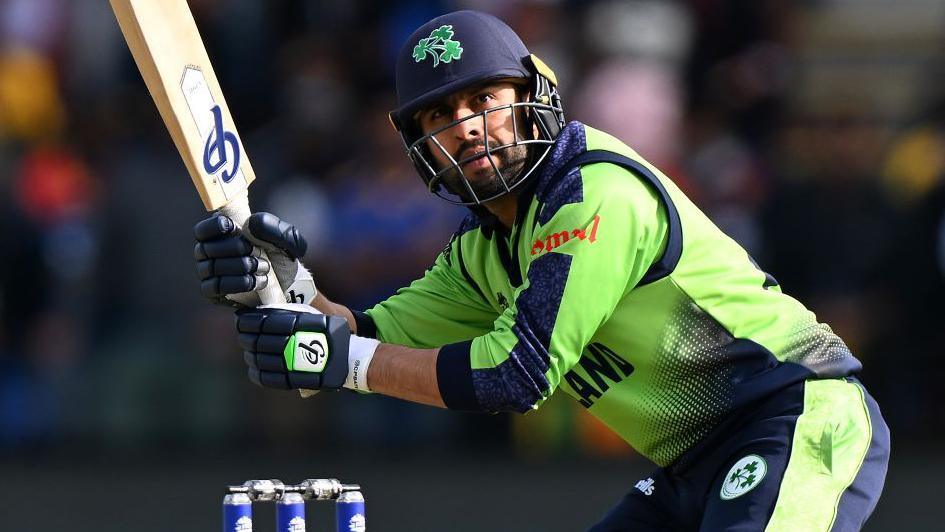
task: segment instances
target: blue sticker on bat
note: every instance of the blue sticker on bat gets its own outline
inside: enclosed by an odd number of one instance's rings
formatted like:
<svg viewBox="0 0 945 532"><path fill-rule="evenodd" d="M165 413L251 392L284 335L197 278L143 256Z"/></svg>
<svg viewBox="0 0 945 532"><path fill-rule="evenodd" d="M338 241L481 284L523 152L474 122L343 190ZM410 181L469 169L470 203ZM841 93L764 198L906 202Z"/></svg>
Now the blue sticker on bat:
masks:
<svg viewBox="0 0 945 532"><path fill-rule="evenodd" d="M223 183L229 183L239 170L240 158L240 149L235 133L224 130L221 110L219 105L215 105L211 110L214 116L214 128L206 140L203 159L204 168L207 173L212 175L228 164L228 159L226 145L231 143L233 160L230 172L224 170L222 176ZM215 157L215 162L211 162L211 157Z"/></svg>

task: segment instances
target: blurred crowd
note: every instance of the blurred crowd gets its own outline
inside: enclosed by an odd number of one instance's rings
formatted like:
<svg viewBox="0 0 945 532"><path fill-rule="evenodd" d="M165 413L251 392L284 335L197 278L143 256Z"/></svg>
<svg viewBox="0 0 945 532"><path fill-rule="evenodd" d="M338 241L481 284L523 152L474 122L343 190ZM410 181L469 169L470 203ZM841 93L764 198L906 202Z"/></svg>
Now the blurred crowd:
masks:
<svg viewBox="0 0 945 532"><path fill-rule="evenodd" d="M428 194L410 166L385 115L395 104L392 69L397 51L410 32L431 17L456 8L484 9L507 21L534 52L557 71L567 115L620 137L671 176L719 226L748 249L766 271L839 333L864 363L863 379L878 400L898 441L942 440L945 402L936 391L945 352L945 129L945 1L751 0L499 0L371 2L340 0L193 0L189 1L257 174L250 198L256 210L270 210L299 226L310 242L308 262L322 291L355 308L367 308L423 273L465 213ZM192 225L206 215L122 39L107 2L99 0L0 0L0 452L38 453L76 447L123 451L251 445L339 446L378 445L395 450L417 445L514 445L522 452L626 453L626 449L567 400L554 399L539 413L524 417L458 415L378 397L325 396L303 402L293 395L257 389L244 377L229 310L201 300L192 259Z"/></svg>

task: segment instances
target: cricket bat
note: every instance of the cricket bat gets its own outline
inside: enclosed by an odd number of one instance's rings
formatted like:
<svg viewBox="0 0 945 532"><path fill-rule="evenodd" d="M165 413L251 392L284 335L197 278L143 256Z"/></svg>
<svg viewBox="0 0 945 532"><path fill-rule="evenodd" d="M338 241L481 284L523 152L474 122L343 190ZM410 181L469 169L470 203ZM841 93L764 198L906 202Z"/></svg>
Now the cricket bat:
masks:
<svg viewBox="0 0 945 532"><path fill-rule="evenodd" d="M188 171L206 209L222 213L241 226L251 214L248 199L248 188L255 179L255 174L245 151L186 0L109 0L128 46L151 95ZM282 255L273 257L266 287L258 293L263 304L286 303L284 292L275 273L279 269L292 272L288 258ZM312 395L315 391L301 390L303 398ZM263 259L269 260L264 251Z"/></svg>

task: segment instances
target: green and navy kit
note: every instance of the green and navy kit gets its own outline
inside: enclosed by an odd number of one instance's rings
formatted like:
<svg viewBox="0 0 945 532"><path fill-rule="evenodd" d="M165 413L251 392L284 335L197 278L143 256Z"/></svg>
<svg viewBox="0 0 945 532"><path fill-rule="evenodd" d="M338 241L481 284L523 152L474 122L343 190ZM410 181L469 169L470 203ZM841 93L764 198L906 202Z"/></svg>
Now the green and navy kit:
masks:
<svg viewBox="0 0 945 532"><path fill-rule="evenodd" d="M509 231L486 215L470 214L423 277L358 317L362 335L373 329L381 342L424 348L441 347L437 369L439 388L447 407L466 410L526 412L536 408L559 387L657 465L671 464L736 410L807 379L843 377L859 372L861 365L840 338L799 302L782 292L775 279L758 268L746 251L717 228L667 177L614 137L574 121L562 131L531 183L520 193L517 219Z"/></svg>

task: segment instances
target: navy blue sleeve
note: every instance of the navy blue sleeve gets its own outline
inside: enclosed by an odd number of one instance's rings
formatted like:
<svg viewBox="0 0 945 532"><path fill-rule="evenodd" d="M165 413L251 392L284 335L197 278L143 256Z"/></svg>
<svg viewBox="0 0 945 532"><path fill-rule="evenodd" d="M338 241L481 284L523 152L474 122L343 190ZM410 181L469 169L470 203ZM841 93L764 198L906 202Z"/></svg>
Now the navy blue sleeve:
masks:
<svg viewBox="0 0 945 532"><path fill-rule="evenodd" d="M357 335L363 337L377 339L377 328L371 316L364 312L355 310L351 310L356 324L357 331Z"/></svg>
<svg viewBox="0 0 945 532"><path fill-rule="evenodd" d="M483 410L477 399L473 385L470 361L470 351L471 341L465 341L443 346L439 352L437 362L437 377L440 394L447 408L456 410L479 411Z"/></svg>

